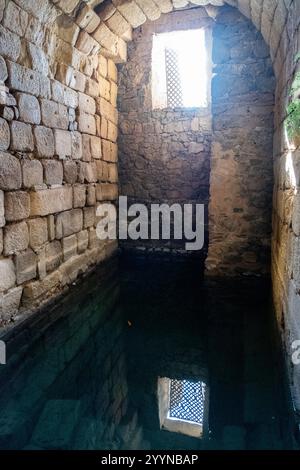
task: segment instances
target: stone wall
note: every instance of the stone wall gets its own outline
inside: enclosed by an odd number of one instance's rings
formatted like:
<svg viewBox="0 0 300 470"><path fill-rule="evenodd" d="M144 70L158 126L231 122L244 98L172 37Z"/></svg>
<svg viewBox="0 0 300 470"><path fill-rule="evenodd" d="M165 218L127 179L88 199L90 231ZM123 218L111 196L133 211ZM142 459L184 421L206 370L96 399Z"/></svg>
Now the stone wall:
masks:
<svg viewBox="0 0 300 470"><path fill-rule="evenodd" d="M153 34L179 30L192 28L211 27L212 21L203 7L193 11L175 12L165 15L155 22L147 22L133 33L133 39L128 48L128 62L120 67L118 100L119 118L119 157L120 193L129 197L129 203L137 202L146 204L149 208L151 203L180 203L204 203L207 208L209 193L210 151L211 131L211 115L210 102L207 108L191 109L152 109L152 42ZM171 252L184 252L184 241L151 240L147 241L139 240L132 242L119 242L124 246L142 250Z"/></svg>
<svg viewBox="0 0 300 470"><path fill-rule="evenodd" d="M212 162L210 185L209 224L209 250L206 266L208 275L238 275L244 273L264 274L269 271L270 261L271 221L273 181L272 147L273 133L273 115L275 80L269 50L260 34L251 23L235 9L228 7L222 9L216 20L216 24L213 30L213 58L212 103L213 125Z"/></svg>
<svg viewBox="0 0 300 470"><path fill-rule="evenodd" d="M28 309L49 297L57 290L74 281L78 274L109 255L114 246L97 240L95 233L96 220L95 211L99 201L114 200L117 196L117 113L116 109L117 87L117 69L112 60L99 53L101 46L95 40L91 45L79 26L48 1L36 2L17 0L0 3L0 202L0 323L10 322L20 307Z"/></svg>
<svg viewBox="0 0 300 470"><path fill-rule="evenodd" d="M299 195L300 182L299 177L300 160L299 145L299 122L295 136L287 135L286 118L288 113L287 105L299 97L299 86L295 81L299 67L298 55L300 48L299 42L300 34L300 2L289 2L291 3L280 45L276 67L277 75L275 118L274 153L274 164L275 184L273 201L272 269L274 302L282 340L285 345L287 362L294 406L299 416L300 408L300 366L292 362L292 354L297 351L293 342L300 340L300 279L299 275L300 245L299 218L300 214ZM292 86L296 89L291 93Z"/></svg>

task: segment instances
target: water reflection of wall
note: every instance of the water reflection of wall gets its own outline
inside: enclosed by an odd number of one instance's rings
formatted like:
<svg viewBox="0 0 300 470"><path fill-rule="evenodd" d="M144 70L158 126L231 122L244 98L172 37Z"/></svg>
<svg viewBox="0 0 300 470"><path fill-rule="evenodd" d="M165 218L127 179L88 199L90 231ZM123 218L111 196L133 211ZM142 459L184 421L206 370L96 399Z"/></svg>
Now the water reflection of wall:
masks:
<svg viewBox="0 0 300 470"><path fill-rule="evenodd" d="M108 270L102 267L51 308L36 315L6 335L8 362L7 366L0 369L0 448L60 448L91 449L112 448L122 445L122 440L117 433L117 427L126 417L128 405L128 392L124 352L122 315L118 306L119 288L115 269Z"/></svg>

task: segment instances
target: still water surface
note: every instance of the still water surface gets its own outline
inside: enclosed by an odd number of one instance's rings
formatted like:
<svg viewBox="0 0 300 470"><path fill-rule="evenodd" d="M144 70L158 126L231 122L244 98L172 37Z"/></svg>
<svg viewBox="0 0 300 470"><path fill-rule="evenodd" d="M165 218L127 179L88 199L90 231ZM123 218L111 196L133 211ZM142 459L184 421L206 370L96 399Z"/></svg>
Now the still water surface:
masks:
<svg viewBox="0 0 300 470"><path fill-rule="evenodd" d="M70 292L50 307L24 322L4 337L7 342L7 366L0 366L0 448L5 449L241 449L289 449L293 447L289 404L286 400L282 369L273 338L269 303L270 289L268 282L260 279L202 281L198 264L189 262L149 261L128 258L111 261L71 288ZM159 407L168 406L158 394L158 382L160 378L176 387L178 394L174 397L177 416L188 418L195 411L203 428L202 439L162 429L159 417ZM194 390L205 390L202 403ZM204 384L202 389L196 384Z"/></svg>

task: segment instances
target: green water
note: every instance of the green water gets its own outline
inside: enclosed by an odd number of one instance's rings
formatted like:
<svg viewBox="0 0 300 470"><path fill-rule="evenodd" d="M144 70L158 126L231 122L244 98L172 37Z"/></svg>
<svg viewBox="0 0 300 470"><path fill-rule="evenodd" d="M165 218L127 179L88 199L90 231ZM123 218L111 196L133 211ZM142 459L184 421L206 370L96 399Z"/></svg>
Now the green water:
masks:
<svg viewBox="0 0 300 470"><path fill-rule="evenodd" d="M270 287L267 281L259 279L202 281L197 263L183 262L132 260L113 260L71 288L70 292L55 303L3 335L7 345L7 365L0 365L0 449L283 449L294 449L293 419L288 402L280 358L273 340L270 306ZM160 427L157 386L159 377L196 382L202 381L206 383L205 420L204 434L201 439L166 430Z"/></svg>

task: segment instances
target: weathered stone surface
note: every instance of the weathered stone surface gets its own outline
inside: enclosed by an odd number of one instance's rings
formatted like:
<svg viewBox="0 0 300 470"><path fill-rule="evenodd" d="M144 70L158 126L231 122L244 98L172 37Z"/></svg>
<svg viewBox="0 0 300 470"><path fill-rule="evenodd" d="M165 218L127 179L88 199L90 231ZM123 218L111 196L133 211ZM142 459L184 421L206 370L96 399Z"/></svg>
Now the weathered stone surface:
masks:
<svg viewBox="0 0 300 470"><path fill-rule="evenodd" d="M62 239L62 243L63 255L64 261L66 261L77 254L77 238L75 234L68 237L66 237Z"/></svg>
<svg viewBox="0 0 300 470"><path fill-rule="evenodd" d="M8 77L8 73L6 63L3 57L1 55L0 58L0 80L1 82L5 82Z"/></svg>
<svg viewBox="0 0 300 470"><path fill-rule="evenodd" d="M75 209L73 210L67 211L57 215L56 220L56 238L59 239L63 238L78 232L83 229L83 214L81 209Z"/></svg>
<svg viewBox="0 0 300 470"><path fill-rule="evenodd" d="M97 112L103 117L109 120L115 124L116 126L118 123L118 113L116 109L112 106L110 102L101 97L96 100L97 110Z"/></svg>
<svg viewBox="0 0 300 470"><path fill-rule="evenodd" d="M25 188L31 188L35 186L39 186L43 184L43 167L40 161L36 160L25 160L22 164L23 180L23 184Z"/></svg>
<svg viewBox="0 0 300 470"><path fill-rule="evenodd" d="M10 131L9 126L6 120L1 118L0 119L0 151L4 151L8 149L10 144Z"/></svg>
<svg viewBox="0 0 300 470"><path fill-rule="evenodd" d="M34 128L34 133L37 150L39 156L42 157L48 158L53 156L54 154L55 147L54 146L54 137L52 129L42 126L38 126Z"/></svg>
<svg viewBox="0 0 300 470"><path fill-rule="evenodd" d="M49 214L53 214L67 210L72 209L73 200L73 196L72 187L66 187L44 190L30 193L31 203L31 216L44 216Z"/></svg>
<svg viewBox="0 0 300 470"><path fill-rule="evenodd" d="M8 222L17 221L28 218L30 214L30 198L28 193L24 191L17 191L13 192L5 192L5 217Z"/></svg>
<svg viewBox="0 0 300 470"><path fill-rule="evenodd" d="M20 116L20 120L28 123L35 124L39 124L41 120L40 106L38 101L36 97L34 96L23 93L17 93L17 99L19 110Z"/></svg>
<svg viewBox="0 0 300 470"><path fill-rule="evenodd" d="M29 219L27 223L28 223L29 233L29 241L30 247L34 250L38 249L40 247L45 243L47 242L48 238L48 226L47 219L45 218L36 218L32 219Z"/></svg>
<svg viewBox="0 0 300 470"><path fill-rule="evenodd" d="M93 115L85 113L80 113L78 119L79 131L83 133L94 135L96 135L96 125L95 118Z"/></svg>
<svg viewBox="0 0 300 470"><path fill-rule="evenodd" d="M16 287L12 289L11 289L5 294L0 296L0 318L2 322L6 322L10 320L13 315L16 314L19 308L23 289L22 287Z"/></svg>
<svg viewBox="0 0 300 470"><path fill-rule="evenodd" d="M71 133L71 144L72 150L71 148L72 158L76 160L83 158L82 157L82 151L83 153L82 144L82 137L81 133L75 131Z"/></svg>
<svg viewBox="0 0 300 470"><path fill-rule="evenodd" d="M63 104L43 99L41 101L41 105L42 121L45 126L56 129L68 129L69 123L69 118L67 108Z"/></svg>
<svg viewBox="0 0 300 470"><path fill-rule="evenodd" d="M56 240L47 245L46 248L46 268L47 272L57 269L62 262L63 258L62 249L60 241Z"/></svg>
<svg viewBox="0 0 300 470"><path fill-rule="evenodd" d="M74 208L81 208L85 206L86 200L86 186L81 184L80 184L73 186L73 204Z"/></svg>
<svg viewBox="0 0 300 470"><path fill-rule="evenodd" d="M16 277L14 264L11 259L0 259L0 292L6 291L15 285Z"/></svg>
<svg viewBox="0 0 300 470"><path fill-rule="evenodd" d="M0 227L2 227L5 225L5 221L4 214L5 216L4 201L4 193L1 189L0 191ZM3 245L2 230L1 232L1 245L2 249L0 249L0 254L2 253Z"/></svg>
<svg viewBox="0 0 300 470"><path fill-rule="evenodd" d="M0 152L0 189L5 190L10 190L19 189L22 184L22 177L21 166L19 160L15 157L7 153Z"/></svg>
<svg viewBox="0 0 300 470"><path fill-rule="evenodd" d="M1 25L0 26L0 54L9 59L13 61L15 61L19 58L21 50L21 44L20 39L16 34L12 33L5 28Z"/></svg>
<svg viewBox="0 0 300 470"><path fill-rule="evenodd" d="M96 111L96 104L94 99L87 95L83 93L79 93L78 95L79 101L79 108L80 112L94 115Z"/></svg>
<svg viewBox="0 0 300 470"><path fill-rule="evenodd" d="M38 73L20 65L13 62L8 61L9 79L9 84L10 88L14 90L32 94L32 95L39 96L40 92L40 77Z"/></svg>
<svg viewBox="0 0 300 470"><path fill-rule="evenodd" d="M87 250L89 241L88 232L87 230L83 230L78 233L77 234L77 249L79 254L82 253Z"/></svg>
<svg viewBox="0 0 300 470"><path fill-rule="evenodd" d="M97 182L98 177L97 176L97 167L95 162L87 163L83 162L82 164L80 161L79 167L79 171L78 178L81 183L92 183Z"/></svg>
<svg viewBox="0 0 300 470"><path fill-rule="evenodd" d="M96 186L96 195L97 201L107 201L116 200L118 196L118 186L115 184L111 184L101 183Z"/></svg>
<svg viewBox="0 0 300 470"><path fill-rule="evenodd" d="M72 146L71 133L68 131L64 131L55 129L54 133L55 141L55 152L59 157L59 158L63 159L72 155Z"/></svg>
<svg viewBox="0 0 300 470"><path fill-rule="evenodd" d="M12 121L11 126L11 149L18 151L34 151L34 141L33 137L32 128L29 124L27 124L17 121Z"/></svg>
<svg viewBox="0 0 300 470"><path fill-rule="evenodd" d="M136 28L145 22L147 18L143 12L136 3L132 0L128 1L129 2L124 2L120 0L112 0L112 2L117 8L125 19L131 24L133 28Z"/></svg>
<svg viewBox="0 0 300 470"><path fill-rule="evenodd" d="M117 160L117 145L114 143L107 140L102 139L102 148L103 160L108 161L106 162L111 162L115 163Z"/></svg>
<svg viewBox="0 0 300 470"><path fill-rule="evenodd" d="M61 162L56 160L44 160L43 162L44 174L45 183L49 185L61 185L63 180L63 167Z"/></svg>
<svg viewBox="0 0 300 470"><path fill-rule="evenodd" d="M95 223L95 207L85 207L83 211L84 219L84 227L85 229L91 227L93 227Z"/></svg>
<svg viewBox="0 0 300 470"><path fill-rule="evenodd" d="M108 75L108 78L116 83L117 83L118 79L118 73L117 68L115 64L112 60L108 60L108 67L107 71Z"/></svg>
<svg viewBox="0 0 300 470"><path fill-rule="evenodd" d="M78 26L86 31L88 32L86 33L91 33L95 31L98 26L100 22L100 18L99 17L89 6L85 5L78 13L75 20Z"/></svg>
<svg viewBox="0 0 300 470"><path fill-rule="evenodd" d="M37 269L37 257L35 253L30 249L29 249L24 252L16 256L15 262L16 266L17 284L19 285L36 277Z"/></svg>
<svg viewBox="0 0 300 470"><path fill-rule="evenodd" d="M64 175L64 181L67 183L73 184L76 183L77 179L77 174L78 172L76 163L71 161L65 161L64 163L63 161Z"/></svg>
<svg viewBox="0 0 300 470"><path fill-rule="evenodd" d="M29 236L28 229L27 225L25 221L16 223L5 226L4 233L4 256L15 254L28 248L29 242Z"/></svg>
<svg viewBox="0 0 300 470"><path fill-rule="evenodd" d="M27 12L20 8L11 0L6 7L3 20L3 24L6 28L20 36L24 36L27 27L28 21L28 16Z"/></svg>

